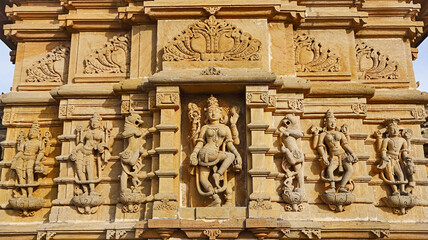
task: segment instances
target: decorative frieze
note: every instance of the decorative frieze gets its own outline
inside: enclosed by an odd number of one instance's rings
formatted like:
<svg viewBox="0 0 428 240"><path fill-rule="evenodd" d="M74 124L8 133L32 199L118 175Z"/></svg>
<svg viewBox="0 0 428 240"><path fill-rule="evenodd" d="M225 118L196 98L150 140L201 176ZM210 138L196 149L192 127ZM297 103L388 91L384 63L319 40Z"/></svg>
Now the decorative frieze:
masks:
<svg viewBox="0 0 428 240"><path fill-rule="evenodd" d="M363 42L357 43L356 48L357 59L358 69L361 74L361 78L365 80L382 79L399 79L398 67L398 63L392 60L387 56L384 55L379 51Z"/></svg>
<svg viewBox="0 0 428 240"><path fill-rule="evenodd" d="M166 61L259 61L261 58L261 42L253 37L248 33L246 33L232 24L222 20L217 19L213 14L208 19L189 25L182 33L177 36L164 47L163 60Z"/></svg>
<svg viewBox="0 0 428 240"><path fill-rule="evenodd" d="M115 36L111 39L101 48L96 50L84 59L84 74L116 73L126 73L128 65L129 59L130 45L130 41L129 36L125 35Z"/></svg>
<svg viewBox="0 0 428 240"><path fill-rule="evenodd" d="M339 72L340 70L339 57L329 49L325 48L322 43L317 42L315 38L310 36L306 33L297 34L294 38L295 48L295 59L296 71L301 72Z"/></svg>
<svg viewBox="0 0 428 240"><path fill-rule="evenodd" d="M61 45L55 48L46 54L47 55L35 63L33 63L31 67L26 70L27 76L24 82L31 83L49 82L52 83L63 83L63 74L57 70L57 63L61 61L65 61L68 59L70 50L68 47ZM65 62L62 64L65 66L64 69L68 68Z"/></svg>

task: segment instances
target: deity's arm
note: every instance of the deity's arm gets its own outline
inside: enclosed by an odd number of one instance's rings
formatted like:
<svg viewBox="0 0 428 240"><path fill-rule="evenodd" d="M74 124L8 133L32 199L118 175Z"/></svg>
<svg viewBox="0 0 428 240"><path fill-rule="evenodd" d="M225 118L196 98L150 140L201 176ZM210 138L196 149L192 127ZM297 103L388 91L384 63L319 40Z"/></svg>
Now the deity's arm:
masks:
<svg viewBox="0 0 428 240"><path fill-rule="evenodd" d="M233 141L233 142L235 145L239 145L240 143L239 134L236 124L232 123L230 127L231 134Z"/></svg>
<svg viewBox="0 0 428 240"><path fill-rule="evenodd" d="M406 140L403 139L403 143L400 151L402 156L402 159L408 161L412 161L412 159L409 155L409 147Z"/></svg>
<svg viewBox="0 0 428 240"><path fill-rule="evenodd" d="M326 133L324 132L320 134L317 142L317 145L316 145L318 153L323 157L327 157L326 148L325 144L324 144Z"/></svg>
<svg viewBox="0 0 428 240"><path fill-rule="evenodd" d="M37 165L39 165L41 160L42 160L45 155L45 149L44 144L42 141L38 148L38 152L35 163Z"/></svg>
<svg viewBox="0 0 428 240"><path fill-rule="evenodd" d="M387 139L383 139L381 146L381 156L382 160L387 161L389 161L389 157L388 159L387 154L388 146L389 138L385 138Z"/></svg>
<svg viewBox="0 0 428 240"><path fill-rule="evenodd" d="M348 139L346 135L342 133L340 133L341 137L341 140L340 140L342 148L348 153L352 155L354 155L354 153L348 142Z"/></svg>

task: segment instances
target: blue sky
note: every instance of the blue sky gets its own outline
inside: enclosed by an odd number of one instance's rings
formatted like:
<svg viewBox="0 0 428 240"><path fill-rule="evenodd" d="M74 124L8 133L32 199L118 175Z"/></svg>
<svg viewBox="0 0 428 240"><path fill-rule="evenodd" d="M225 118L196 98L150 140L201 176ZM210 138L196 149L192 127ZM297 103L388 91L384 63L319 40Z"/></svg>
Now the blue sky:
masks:
<svg viewBox="0 0 428 240"><path fill-rule="evenodd" d="M9 51L6 45L0 42L0 93L3 92L5 93L10 91L10 87L12 86L12 83L14 71L14 65L10 62ZM416 81L420 81L420 87L417 89L428 92L428 38L419 46L419 50L418 59L415 61L413 61L415 72L416 77Z"/></svg>

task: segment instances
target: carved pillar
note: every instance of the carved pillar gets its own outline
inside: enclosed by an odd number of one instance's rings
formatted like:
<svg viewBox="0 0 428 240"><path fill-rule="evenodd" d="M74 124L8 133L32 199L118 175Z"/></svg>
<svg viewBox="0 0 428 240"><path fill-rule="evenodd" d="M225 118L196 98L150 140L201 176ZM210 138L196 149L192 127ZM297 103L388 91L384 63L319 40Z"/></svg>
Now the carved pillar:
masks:
<svg viewBox="0 0 428 240"><path fill-rule="evenodd" d="M266 179L270 172L266 167L266 154L270 148L264 143L265 135L265 131L270 127L265 121L265 108L268 107L269 101L268 86L246 86L246 92L247 118L248 124L249 152L248 158L250 181L251 190L249 208L249 217L268 217L272 216L270 213L271 208L270 196L267 192L267 179Z"/></svg>
<svg viewBox="0 0 428 240"><path fill-rule="evenodd" d="M155 194L153 210L153 218L177 218L177 195L178 183L174 182L174 179L178 174L175 169L178 169L176 158L178 158L179 133L178 129L180 124L181 112L179 108L180 104L179 91L179 87L172 87L160 86L156 88L156 106L159 110L159 123L155 126L159 134L159 145L154 149L158 154L158 169L154 172L158 177L158 193Z"/></svg>

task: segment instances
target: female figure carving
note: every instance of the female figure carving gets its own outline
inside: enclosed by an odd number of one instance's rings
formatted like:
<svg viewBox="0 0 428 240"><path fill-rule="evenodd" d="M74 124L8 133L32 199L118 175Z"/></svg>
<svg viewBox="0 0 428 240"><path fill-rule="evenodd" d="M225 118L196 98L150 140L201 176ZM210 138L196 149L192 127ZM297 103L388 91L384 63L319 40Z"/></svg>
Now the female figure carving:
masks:
<svg viewBox="0 0 428 240"><path fill-rule="evenodd" d="M231 195L230 190L227 185L227 179L226 175L229 168L233 163L235 171L239 172L242 168L242 160L240 155L234 144L239 145L239 136L236 124L239 117L237 108L234 107L229 110L232 115L230 119L231 127L227 126L224 119L228 116L223 116L223 108L219 106L217 98L211 96L207 101L208 106L205 110L207 123L201 127L199 133L193 133L192 136L197 137L194 141L196 143L190 158L190 162L192 166L198 166L197 175L197 184L199 193L204 196L212 196L213 201L209 206L221 206L221 200L218 193L226 191L226 195ZM192 121L197 121L201 117L196 117L199 110L195 103L189 103L189 116ZM226 196L226 201L225 205L230 205L231 196ZM192 129L198 130L198 124L192 124ZM214 185L209 181L210 174L214 181ZM223 180L223 185L219 184ZM202 186L203 190L199 187Z"/></svg>

